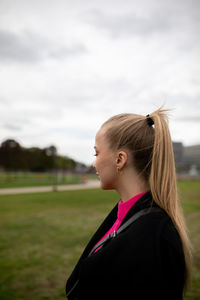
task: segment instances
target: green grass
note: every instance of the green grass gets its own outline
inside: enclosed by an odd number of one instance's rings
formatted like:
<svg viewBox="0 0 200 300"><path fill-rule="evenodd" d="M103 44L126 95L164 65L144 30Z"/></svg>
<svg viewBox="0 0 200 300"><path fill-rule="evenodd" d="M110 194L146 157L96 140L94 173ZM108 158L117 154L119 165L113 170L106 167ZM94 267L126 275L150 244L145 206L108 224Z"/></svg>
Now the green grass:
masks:
<svg viewBox="0 0 200 300"><path fill-rule="evenodd" d="M59 173L56 175L53 173L44 173L24 172L0 172L0 188L32 187L33 186L50 186L55 184L55 183L60 185L81 183L80 182L82 178L82 175L72 174L65 174Z"/></svg>
<svg viewBox="0 0 200 300"><path fill-rule="evenodd" d="M119 196L113 191L104 191L97 189L93 190L86 190L59 192L44 193L0 196L0 283L0 299L3 300L25 299L29 300L54 299L58 300L65 299L65 294L64 289L66 280L73 268L88 241L103 219L119 199ZM184 300L195 299L200 299L200 189L200 182L186 181L188 182L179 182L179 188L187 223L190 231L190 235L194 246L194 266L192 276L192 284Z"/></svg>

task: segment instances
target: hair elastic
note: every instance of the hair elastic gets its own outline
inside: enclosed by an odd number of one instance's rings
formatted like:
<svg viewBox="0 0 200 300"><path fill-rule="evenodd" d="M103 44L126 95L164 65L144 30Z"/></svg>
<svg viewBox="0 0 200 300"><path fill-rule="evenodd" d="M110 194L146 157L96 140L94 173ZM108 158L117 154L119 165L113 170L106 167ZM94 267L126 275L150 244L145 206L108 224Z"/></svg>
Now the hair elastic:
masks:
<svg viewBox="0 0 200 300"><path fill-rule="evenodd" d="M146 119L149 126L150 126L154 125L154 121L153 120L149 115L150 114L146 115Z"/></svg>

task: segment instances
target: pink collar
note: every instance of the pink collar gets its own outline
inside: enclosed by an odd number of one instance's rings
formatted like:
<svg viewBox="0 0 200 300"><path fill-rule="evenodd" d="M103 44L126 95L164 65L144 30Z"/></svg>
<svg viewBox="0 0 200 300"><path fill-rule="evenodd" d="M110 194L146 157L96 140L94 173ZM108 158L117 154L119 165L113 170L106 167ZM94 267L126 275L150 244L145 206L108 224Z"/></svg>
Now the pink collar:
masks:
<svg viewBox="0 0 200 300"><path fill-rule="evenodd" d="M118 212L117 217L120 222L122 222L122 221L127 213L134 204L147 192L143 192L143 193L138 194L133 197L125 202L124 202L121 200L119 201L118 206Z"/></svg>

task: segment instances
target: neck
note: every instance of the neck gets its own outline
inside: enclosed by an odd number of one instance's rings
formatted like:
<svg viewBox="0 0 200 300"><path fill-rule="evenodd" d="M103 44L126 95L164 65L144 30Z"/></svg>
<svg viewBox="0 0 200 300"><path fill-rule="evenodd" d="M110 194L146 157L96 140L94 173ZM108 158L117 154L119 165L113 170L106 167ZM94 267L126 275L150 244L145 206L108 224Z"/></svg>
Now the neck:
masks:
<svg viewBox="0 0 200 300"><path fill-rule="evenodd" d="M119 175L119 179L116 188L116 190L119 194L122 201L125 202L133 197L138 194L149 191L150 188L149 187L148 183L147 183L139 177L136 173L132 172L128 172L120 174Z"/></svg>

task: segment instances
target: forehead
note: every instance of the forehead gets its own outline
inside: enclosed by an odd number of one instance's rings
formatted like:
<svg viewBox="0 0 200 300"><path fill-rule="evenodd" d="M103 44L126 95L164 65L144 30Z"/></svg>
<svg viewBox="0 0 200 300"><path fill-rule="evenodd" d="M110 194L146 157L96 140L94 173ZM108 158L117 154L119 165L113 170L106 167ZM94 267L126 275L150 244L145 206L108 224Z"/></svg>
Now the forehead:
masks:
<svg viewBox="0 0 200 300"><path fill-rule="evenodd" d="M105 136L105 129L101 128L100 128L96 135L95 140L96 146L98 146L102 143L107 143Z"/></svg>

